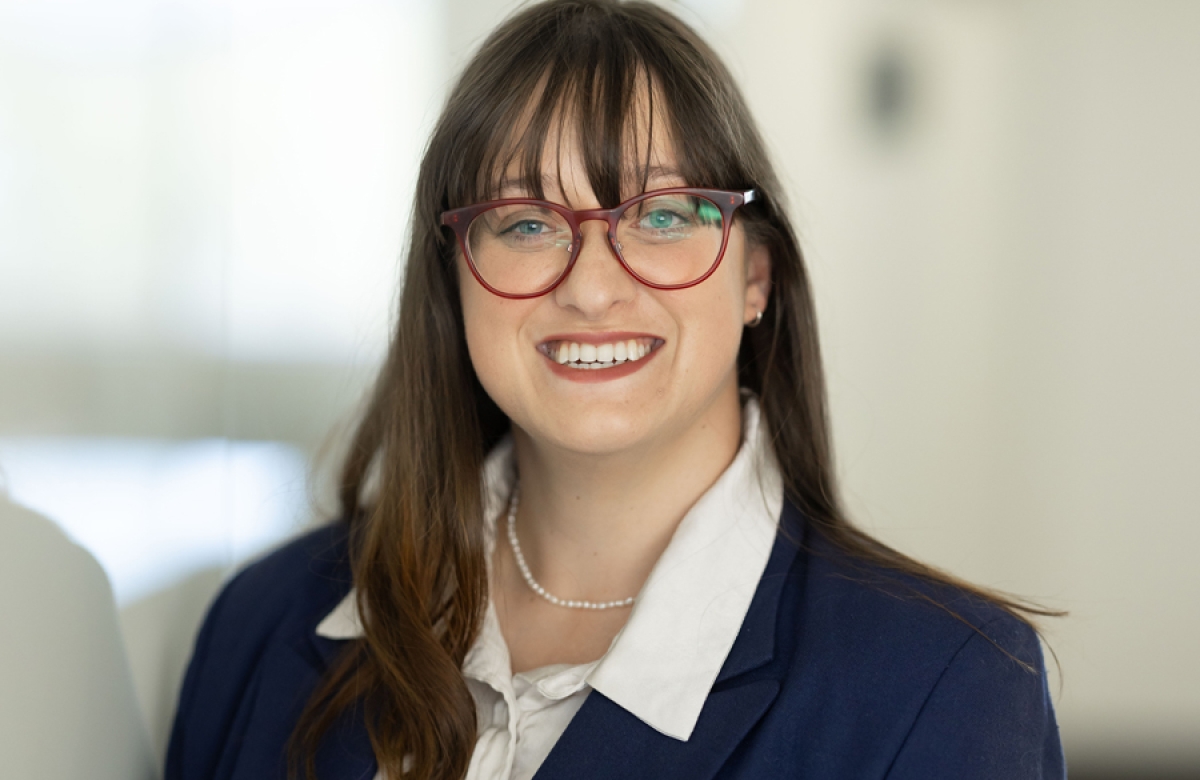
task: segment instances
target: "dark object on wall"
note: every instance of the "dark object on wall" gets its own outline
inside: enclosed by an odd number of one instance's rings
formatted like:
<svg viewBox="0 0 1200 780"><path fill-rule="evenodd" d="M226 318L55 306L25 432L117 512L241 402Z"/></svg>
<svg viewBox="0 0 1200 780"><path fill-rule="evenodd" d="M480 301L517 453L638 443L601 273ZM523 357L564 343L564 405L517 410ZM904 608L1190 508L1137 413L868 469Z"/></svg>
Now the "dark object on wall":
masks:
<svg viewBox="0 0 1200 780"><path fill-rule="evenodd" d="M870 135L883 142L895 142L908 134L917 112L919 95L919 70L916 54L911 44L900 37L889 35L878 40L869 48L862 73L862 106L865 122Z"/></svg>

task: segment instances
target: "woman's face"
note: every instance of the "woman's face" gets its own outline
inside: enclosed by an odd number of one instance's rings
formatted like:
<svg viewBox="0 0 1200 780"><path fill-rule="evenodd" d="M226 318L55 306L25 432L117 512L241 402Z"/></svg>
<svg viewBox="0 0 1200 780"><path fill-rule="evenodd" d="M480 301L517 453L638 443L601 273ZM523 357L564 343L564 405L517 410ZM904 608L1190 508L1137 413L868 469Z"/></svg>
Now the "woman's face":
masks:
<svg viewBox="0 0 1200 780"><path fill-rule="evenodd" d="M459 252L458 274L469 354L483 387L517 427L535 441L578 453L605 454L670 445L737 405L736 358L744 325L766 307L770 273L769 259L764 248L749 246L736 220L723 259L714 273L698 285L680 290L659 290L642 285L625 271L611 251L603 221L582 223L583 242L571 274L552 291L540 297L515 301L494 295L476 281ZM576 148L564 141L560 159L545 159L545 199L576 209L599 208ZM619 359L622 350L650 349L647 355L612 368L574 369L557 361L563 344L578 344L585 354L594 347L602 360L610 347ZM677 172L670 139L656 139L651 150L646 191L687 185ZM499 197L527 197L531 194L509 187ZM518 167L507 172L507 181L519 181ZM556 139L551 138L545 148L556 150ZM561 165L561 186L555 172Z"/></svg>

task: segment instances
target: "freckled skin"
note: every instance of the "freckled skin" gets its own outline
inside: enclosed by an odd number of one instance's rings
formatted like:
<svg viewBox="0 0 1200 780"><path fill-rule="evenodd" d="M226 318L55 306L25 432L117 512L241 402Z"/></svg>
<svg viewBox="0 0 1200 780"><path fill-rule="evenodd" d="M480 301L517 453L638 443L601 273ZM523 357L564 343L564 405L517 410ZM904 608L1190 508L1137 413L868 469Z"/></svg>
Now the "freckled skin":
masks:
<svg viewBox="0 0 1200 780"><path fill-rule="evenodd" d="M651 436L675 437L691 425L705 426L705 411L719 398L736 397L736 357L743 320L744 275L743 242L737 225L718 272L697 287L676 291L660 291L640 285L623 271L600 236L588 235L572 275L552 294L523 302L494 297L467 276L463 297L468 345L476 371L486 391L518 426L531 436L575 452L600 454L617 452ZM595 330L650 332L664 340L659 353L635 374L612 382L581 385L553 376L537 346L541 339L556 332ZM592 296L584 303L575 302L576 287L589 286Z"/></svg>
<svg viewBox="0 0 1200 780"><path fill-rule="evenodd" d="M743 325L757 310L747 300L745 244L740 226L734 224L727 251L716 272L697 287L665 292L641 285L624 271L612 254L599 223L585 223L583 247L572 273L554 292L531 300L505 300L484 290L464 268L460 273L466 333L471 357L483 387L520 429L534 438L574 452L600 454L617 452L653 437L677 437L689 426L705 424L705 412L719 399L736 399L736 357ZM593 331L645 331L665 340L657 355L638 371L620 380L580 386L552 375L537 345L545 338L558 332ZM597 206L594 196L585 188L546 195L581 209ZM650 187L669 186L683 182L662 182Z"/></svg>

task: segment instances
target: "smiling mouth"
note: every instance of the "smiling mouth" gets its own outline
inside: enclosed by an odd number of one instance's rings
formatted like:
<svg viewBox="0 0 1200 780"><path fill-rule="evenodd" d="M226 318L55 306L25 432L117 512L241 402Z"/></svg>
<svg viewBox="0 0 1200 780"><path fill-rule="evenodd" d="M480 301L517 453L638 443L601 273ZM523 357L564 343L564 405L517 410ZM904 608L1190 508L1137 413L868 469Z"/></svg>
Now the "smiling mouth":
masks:
<svg viewBox="0 0 1200 780"><path fill-rule="evenodd" d="M663 344L663 340L651 337L644 337L601 344L593 344L562 340L544 342L537 348L548 358L565 367L582 370L593 370L610 368L642 359Z"/></svg>

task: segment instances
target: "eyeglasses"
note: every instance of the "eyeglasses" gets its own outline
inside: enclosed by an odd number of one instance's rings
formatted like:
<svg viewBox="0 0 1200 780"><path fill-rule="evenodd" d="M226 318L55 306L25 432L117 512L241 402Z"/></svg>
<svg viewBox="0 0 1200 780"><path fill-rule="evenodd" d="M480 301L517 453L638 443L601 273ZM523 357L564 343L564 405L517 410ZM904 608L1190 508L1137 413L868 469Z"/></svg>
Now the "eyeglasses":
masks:
<svg viewBox="0 0 1200 780"><path fill-rule="evenodd" d="M607 238L616 258L630 275L649 287L666 290L686 288L701 283L716 270L725 252L735 209L755 200L755 190L736 191L690 188L671 188L642 193L610 209L573 210L552 202L521 198L496 200L443 212L440 223L453 229L471 271L481 285L498 296L514 299L532 298L550 292L568 276L574 266L582 242L581 223L591 220L603 221L608 225Z"/></svg>

